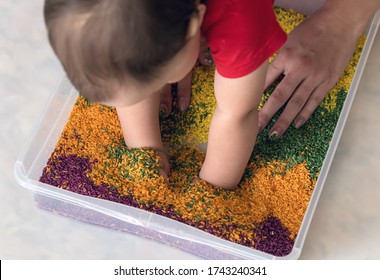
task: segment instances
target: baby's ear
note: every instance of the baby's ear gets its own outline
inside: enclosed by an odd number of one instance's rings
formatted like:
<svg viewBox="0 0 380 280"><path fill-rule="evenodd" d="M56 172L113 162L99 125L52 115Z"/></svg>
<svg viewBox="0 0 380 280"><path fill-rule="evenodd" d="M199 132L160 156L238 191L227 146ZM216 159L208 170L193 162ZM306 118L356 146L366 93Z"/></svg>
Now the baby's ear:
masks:
<svg viewBox="0 0 380 280"><path fill-rule="evenodd" d="M187 39L188 39L194 36L199 30L203 21L204 16L206 11L206 6L203 4L199 4L197 8L199 10L191 16L189 23L187 35Z"/></svg>

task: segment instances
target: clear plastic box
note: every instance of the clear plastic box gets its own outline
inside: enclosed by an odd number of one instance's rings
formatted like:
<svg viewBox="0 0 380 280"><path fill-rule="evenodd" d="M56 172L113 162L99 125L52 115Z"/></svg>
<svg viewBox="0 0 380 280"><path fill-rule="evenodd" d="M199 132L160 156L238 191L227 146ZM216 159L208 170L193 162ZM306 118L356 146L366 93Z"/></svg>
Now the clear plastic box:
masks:
<svg viewBox="0 0 380 280"><path fill-rule="evenodd" d="M142 210L112 202L81 195L39 182L39 179L68 119L78 94L66 78L62 78L57 87L56 91L52 93L31 136L21 152L14 166L14 173L17 180L21 185L31 191L37 204L41 208L48 210L83 221L112 228L173 245L179 248L207 259L297 259L300 254L330 166L352 103L374 39L379 27L380 13L378 12L367 30L367 39L350 88L317 182L291 253L284 257L278 257L231 242L222 239L195 228L165 217Z"/></svg>

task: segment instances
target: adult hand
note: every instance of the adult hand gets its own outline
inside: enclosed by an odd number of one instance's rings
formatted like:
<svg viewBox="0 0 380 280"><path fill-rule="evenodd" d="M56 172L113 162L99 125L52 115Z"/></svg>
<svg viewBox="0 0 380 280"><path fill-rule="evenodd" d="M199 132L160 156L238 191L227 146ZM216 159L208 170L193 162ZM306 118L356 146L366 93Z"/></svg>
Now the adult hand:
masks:
<svg viewBox="0 0 380 280"><path fill-rule="evenodd" d="M177 103L180 111L185 111L188 107L190 103L191 97L191 91L192 71L190 71L184 78L176 84L169 84L165 85L160 94L160 109L165 111L167 116L172 112L173 95L174 91L178 92L177 93ZM201 40L200 52L198 58L199 63L204 64L202 65L208 66L212 64L212 60L207 48L207 44L205 40Z"/></svg>
<svg viewBox="0 0 380 280"><path fill-rule="evenodd" d="M170 114L172 110L173 96L174 91L178 92L177 93L177 103L180 111L185 111L188 107L190 103L191 94L191 90L192 70L182 80L175 84L168 84L164 86L160 93L160 109L165 111L166 115Z"/></svg>
<svg viewBox="0 0 380 280"><path fill-rule="evenodd" d="M165 152L160 150L156 150L156 153L157 155L160 159L160 166L161 164L159 171L160 175L162 175L166 180L168 184L169 182L170 170L170 166L168 158Z"/></svg>
<svg viewBox="0 0 380 280"><path fill-rule="evenodd" d="M281 115L271 129L269 135L276 139L283 135L292 122L296 128L301 127L309 118L331 88L336 84L353 54L357 40L366 25L356 25L327 8L323 7L318 11L309 17L290 33L287 41L269 66L266 81L265 88L272 84L280 75L285 74L283 78L262 108L259 113L259 133L265 128L273 116L283 105L287 103Z"/></svg>

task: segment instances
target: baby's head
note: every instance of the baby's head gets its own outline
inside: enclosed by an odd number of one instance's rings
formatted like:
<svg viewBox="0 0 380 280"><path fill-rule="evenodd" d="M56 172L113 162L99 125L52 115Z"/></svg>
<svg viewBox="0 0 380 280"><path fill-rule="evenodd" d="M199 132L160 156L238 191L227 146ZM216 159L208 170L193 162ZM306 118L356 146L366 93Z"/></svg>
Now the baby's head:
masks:
<svg viewBox="0 0 380 280"><path fill-rule="evenodd" d="M71 81L81 94L93 101L116 106L123 106L133 104L143 99L154 92L158 91L164 84L177 81L184 77L191 69L197 59L199 48L200 27L205 10L205 6L200 4L195 0L46 0L44 11L50 42Z"/></svg>

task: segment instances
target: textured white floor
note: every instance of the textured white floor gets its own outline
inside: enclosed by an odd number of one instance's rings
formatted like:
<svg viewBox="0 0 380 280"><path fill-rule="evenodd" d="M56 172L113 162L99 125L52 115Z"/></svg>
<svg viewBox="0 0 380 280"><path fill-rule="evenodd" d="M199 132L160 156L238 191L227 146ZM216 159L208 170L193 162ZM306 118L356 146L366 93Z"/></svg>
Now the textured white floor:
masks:
<svg viewBox="0 0 380 280"><path fill-rule="evenodd" d="M32 132L33 126L62 71L47 42L42 17L42 1L30 0L0 0L0 174L0 215L0 259L191 259L195 257L179 250L131 235L83 223L37 209L30 194L15 181L13 173L13 165L22 147ZM380 112L380 34L376 39L340 142L316 210L301 255L300 259L380 259Z"/></svg>

